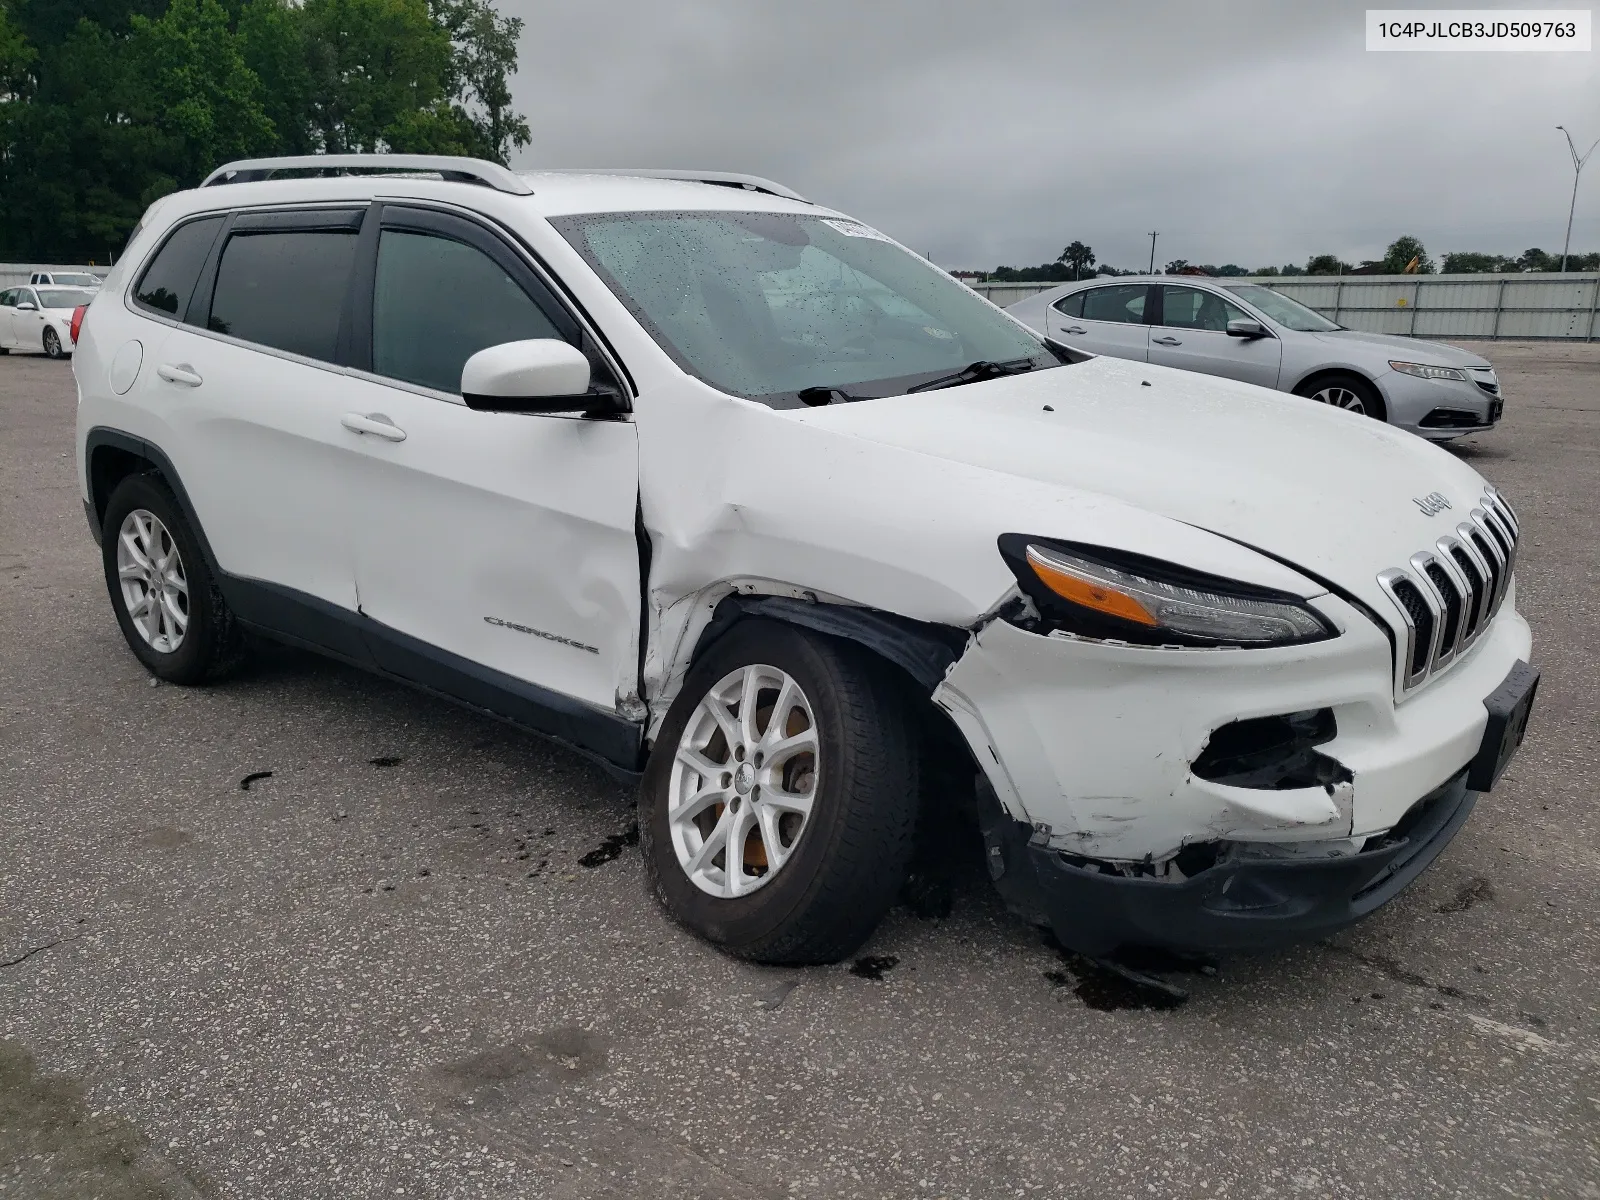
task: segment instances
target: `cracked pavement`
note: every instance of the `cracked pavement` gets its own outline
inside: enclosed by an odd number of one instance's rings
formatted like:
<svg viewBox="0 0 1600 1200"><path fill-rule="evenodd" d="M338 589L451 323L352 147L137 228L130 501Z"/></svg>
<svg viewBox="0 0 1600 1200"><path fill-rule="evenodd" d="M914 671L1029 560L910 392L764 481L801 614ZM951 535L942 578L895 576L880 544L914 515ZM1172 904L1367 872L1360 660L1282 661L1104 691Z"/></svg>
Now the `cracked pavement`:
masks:
<svg viewBox="0 0 1600 1200"><path fill-rule="evenodd" d="M897 909L854 964L804 970L761 969L726 959L670 925L644 891L628 794L587 762L443 703L297 652L271 651L234 682L204 691L154 686L120 641L80 508L72 456L73 384L65 363L0 359L0 1197L648 1197L1315 1196L1600 1196L1600 884L1596 672L1600 662L1600 345L1489 346L1508 393L1506 424L1457 450L1508 491L1526 526L1518 585L1544 676L1528 744L1440 861L1393 905L1331 942L1170 978L1191 993L1184 1004L1158 1003L1061 955L1002 910L981 871L964 865L947 919Z"/></svg>

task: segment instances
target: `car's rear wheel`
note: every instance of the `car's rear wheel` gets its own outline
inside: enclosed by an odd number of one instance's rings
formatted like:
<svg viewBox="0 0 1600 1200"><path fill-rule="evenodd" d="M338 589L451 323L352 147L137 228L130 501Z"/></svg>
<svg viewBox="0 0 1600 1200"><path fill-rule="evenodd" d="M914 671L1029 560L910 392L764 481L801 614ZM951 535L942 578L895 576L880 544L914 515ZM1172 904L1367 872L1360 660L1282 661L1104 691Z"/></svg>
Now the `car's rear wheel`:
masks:
<svg viewBox="0 0 1600 1200"><path fill-rule="evenodd" d="M1386 420L1386 411L1381 397L1370 382L1352 374L1335 374L1316 377L1301 384L1295 390L1296 395L1361 415L1371 416L1379 420Z"/></svg>
<svg viewBox="0 0 1600 1200"><path fill-rule="evenodd" d="M119 483L108 503L102 525L103 568L115 616L129 647L152 674L170 683L191 684L221 677L243 658L243 637L207 566L196 536L167 486L151 475L133 475Z"/></svg>
<svg viewBox="0 0 1600 1200"><path fill-rule="evenodd" d="M64 352L60 338L54 329L46 328L43 335L43 347L45 355L52 359L58 359L64 357Z"/></svg>
<svg viewBox="0 0 1600 1200"><path fill-rule="evenodd" d="M769 963L800 964L838 961L862 945L895 899L909 860L916 814L917 772L909 714L884 666L846 644L776 623L753 620L732 629L693 668L661 728L641 789L641 838L648 876L665 907L687 927L738 957Z"/></svg>

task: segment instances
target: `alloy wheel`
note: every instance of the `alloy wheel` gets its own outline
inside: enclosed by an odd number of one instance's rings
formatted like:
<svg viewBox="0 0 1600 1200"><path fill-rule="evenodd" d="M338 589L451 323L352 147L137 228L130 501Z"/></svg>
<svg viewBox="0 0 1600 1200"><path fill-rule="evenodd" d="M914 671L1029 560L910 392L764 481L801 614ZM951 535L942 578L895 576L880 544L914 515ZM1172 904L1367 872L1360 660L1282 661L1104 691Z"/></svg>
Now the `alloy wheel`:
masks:
<svg viewBox="0 0 1600 1200"><path fill-rule="evenodd" d="M1351 389L1336 385L1322 388L1312 394L1311 398L1315 401L1326 404L1359 414L1366 415L1366 407L1361 397Z"/></svg>
<svg viewBox="0 0 1600 1200"><path fill-rule="evenodd" d="M769 883L791 860L808 823L816 796L821 746L811 704L798 682L778 667L748 664L725 675L699 702L681 734L668 780L667 821L678 865L697 888L717 898L739 898Z"/></svg>
<svg viewBox="0 0 1600 1200"><path fill-rule="evenodd" d="M59 337L54 330L46 328L43 337L43 345L46 356L52 359L62 357L62 347Z"/></svg>
<svg viewBox="0 0 1600 1200"><path fill-rule="evenodd" d="M188 583L181 555L171 533L157 516L144 508L130 511L119 529L116 557L121 596L128 617L145 642L158 652L173 653L182 645L189 619Z"/></svg>

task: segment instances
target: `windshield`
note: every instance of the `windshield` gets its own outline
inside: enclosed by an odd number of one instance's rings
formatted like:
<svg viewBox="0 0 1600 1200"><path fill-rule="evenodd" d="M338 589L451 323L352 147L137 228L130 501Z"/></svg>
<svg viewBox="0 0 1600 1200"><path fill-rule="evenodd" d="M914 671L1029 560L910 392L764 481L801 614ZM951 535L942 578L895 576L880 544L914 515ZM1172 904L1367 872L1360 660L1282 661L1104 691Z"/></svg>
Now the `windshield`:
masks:
<svg viewBox="0 0 1600 1200"><path fill-rule="evenodd" d="M37 291L42 307L46 309L70 309L87 304L93 299L93 293L84 290L39 288Z"/></svg>
<svg viewBox="0 0 1600 1200"><path fill-rule="evenodd" d="M1301 304L1273 290L1260 285L1246 284L1242 285L1224 285L1231 291L1259 309L1281 325L1291 330L1306 332L1326 332L1339 330L1343 327Z"/></svg>
<svg viewBox="0 0 1600 1200"><path fill-rule="evenodd" d="M58 272L51 275L55 284L70 287L94 287L99 286L100 282L99 278L91 274L83 273L62 273Z"/></svg>
<svg viewBox="0 0 1600 1200"><path fill-rule="evenodd" d="M557 217L552 221L681 367L721 390L781 407L797 406L800 391L837 388L848 400L897 394L979 363L1020 370L1061 364L1037 336L929 264L867 227L842 219L771 213L644 212Z"/></svg>

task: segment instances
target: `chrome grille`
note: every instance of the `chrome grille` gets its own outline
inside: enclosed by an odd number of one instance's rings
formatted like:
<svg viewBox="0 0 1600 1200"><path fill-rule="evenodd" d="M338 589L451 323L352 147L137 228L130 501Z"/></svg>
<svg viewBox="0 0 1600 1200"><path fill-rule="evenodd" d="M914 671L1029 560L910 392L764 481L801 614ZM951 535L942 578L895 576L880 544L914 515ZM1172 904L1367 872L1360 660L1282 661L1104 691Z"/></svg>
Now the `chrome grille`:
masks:
<svg viewBox="0 0 1600 1200"><path fill-rule="evenodd" d="M1406 636L1397 656L1397 699L1462 657L1495 616L1508 591L1513 577L1520 524L1508 502L1492 486L1454 532L1412 556L1405 567L1381 571L1377 581L1398 608Z"/></svg>

